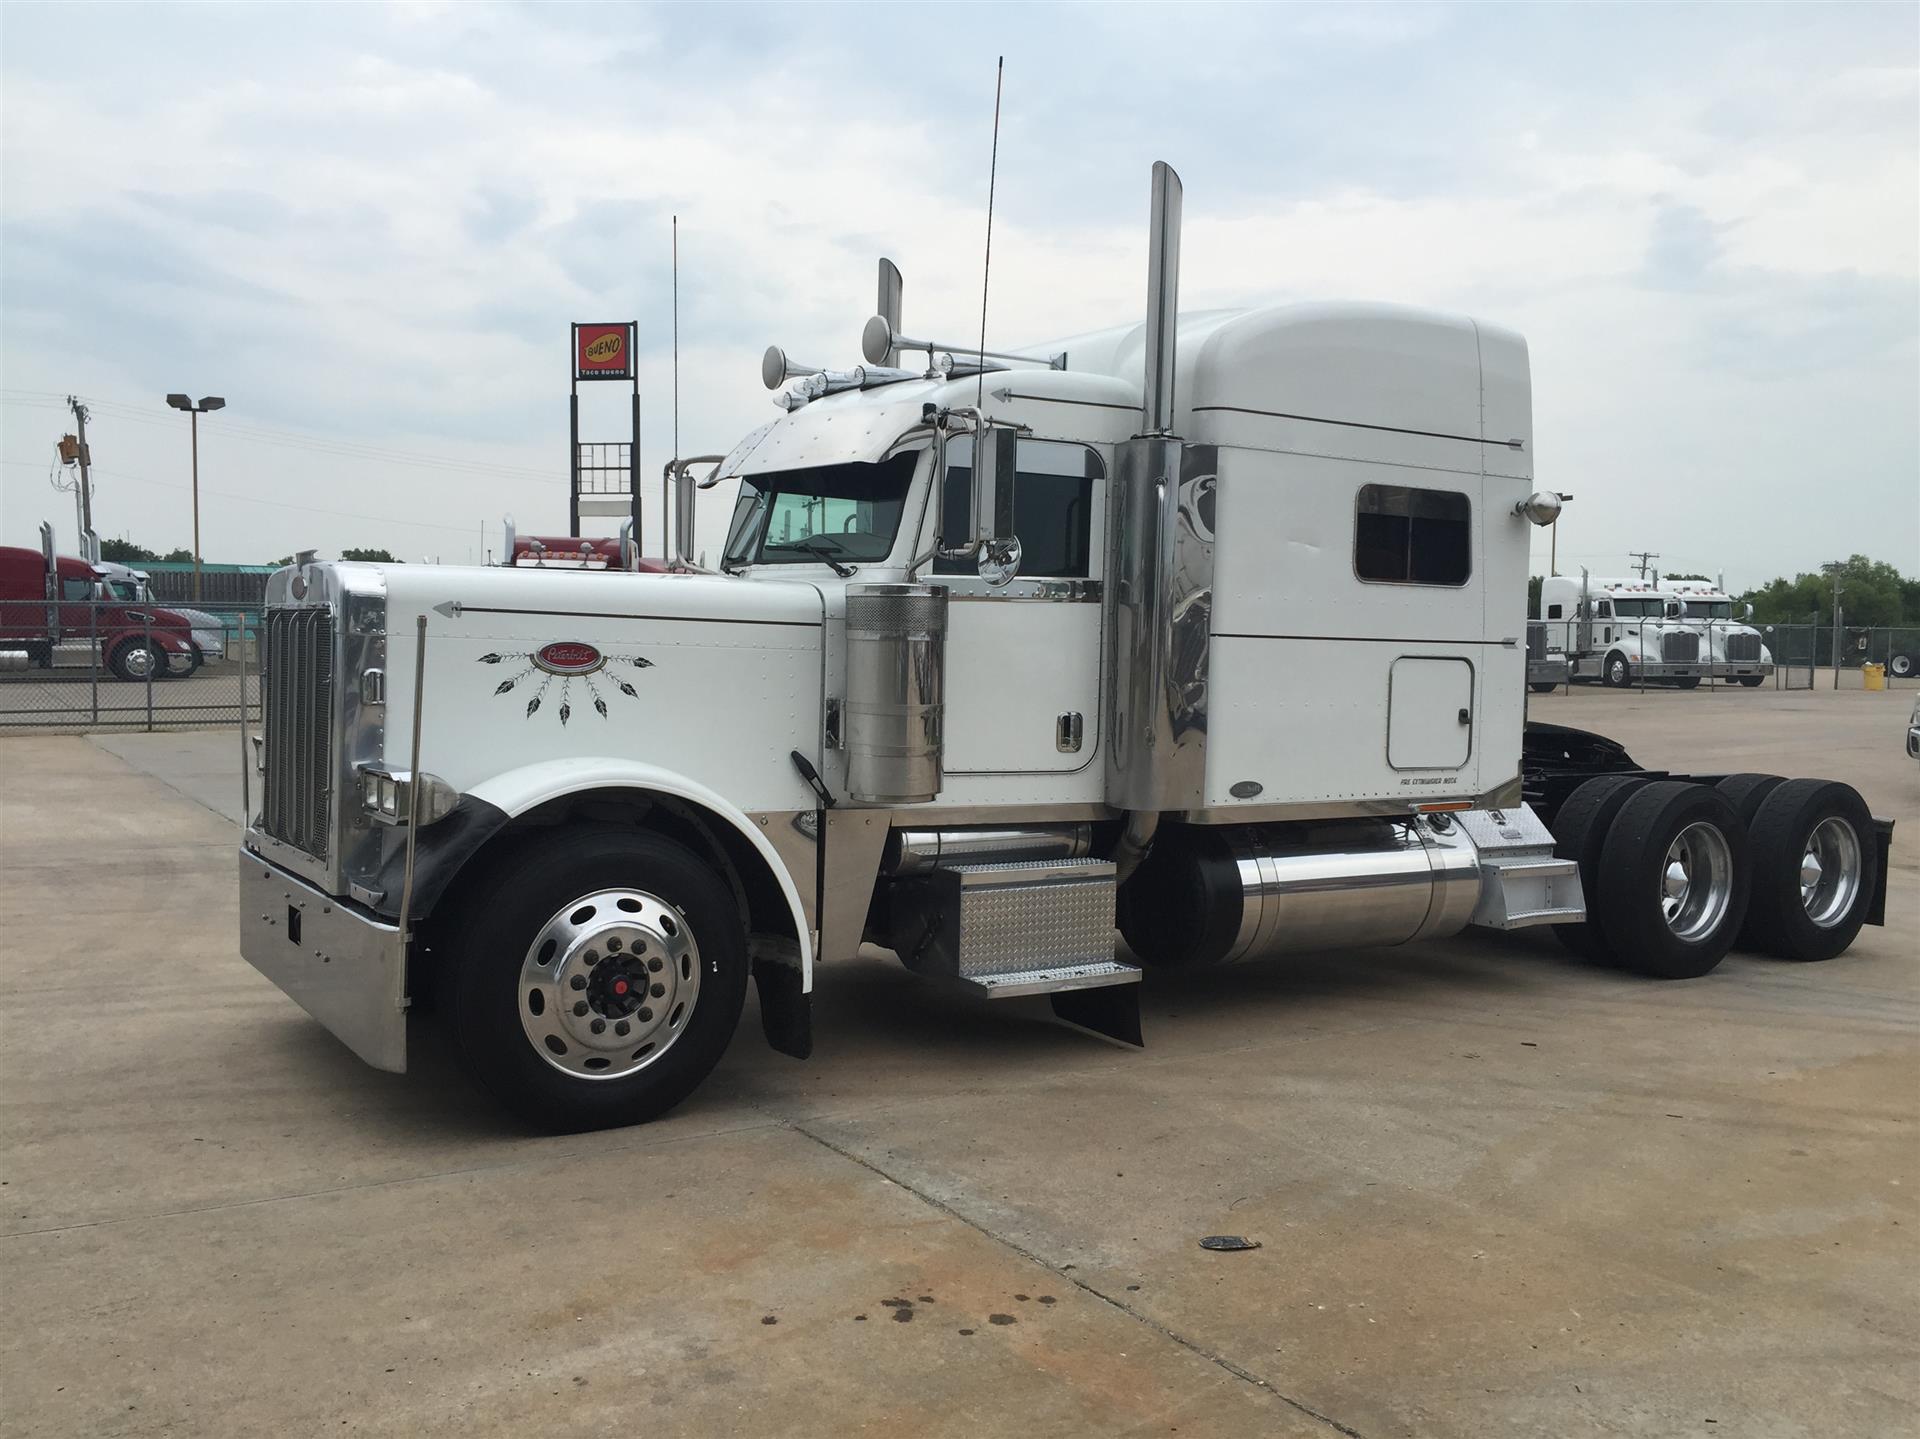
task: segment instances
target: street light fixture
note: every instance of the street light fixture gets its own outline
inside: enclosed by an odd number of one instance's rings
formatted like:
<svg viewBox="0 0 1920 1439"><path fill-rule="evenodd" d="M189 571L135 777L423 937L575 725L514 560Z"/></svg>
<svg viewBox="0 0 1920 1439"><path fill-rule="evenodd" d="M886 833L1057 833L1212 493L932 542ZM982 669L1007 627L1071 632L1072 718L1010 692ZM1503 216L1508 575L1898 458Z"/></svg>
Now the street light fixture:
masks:
<svg viewBox="0 0 1920 1439"><path fill-rule="evenodd" d="M192 501L194 570L193 597L197 604L201 598L201 554L199 524L197 458L197 415L223 409L226 403L223 397L211 396L202 398L197 405L185 393L170 393L165 397L169 407L190 413L192 436Z"/></svg>

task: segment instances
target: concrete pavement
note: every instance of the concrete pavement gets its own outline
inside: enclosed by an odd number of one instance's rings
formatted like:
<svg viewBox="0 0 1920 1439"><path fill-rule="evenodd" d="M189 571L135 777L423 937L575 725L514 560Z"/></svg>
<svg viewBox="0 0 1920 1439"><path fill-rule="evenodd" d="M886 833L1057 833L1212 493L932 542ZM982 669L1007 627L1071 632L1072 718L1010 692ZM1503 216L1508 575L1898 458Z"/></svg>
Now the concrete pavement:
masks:
<svg viewBox="0 0 1920 1439"><path fill-rule="evenodd" d="M767 1052L752 1014L708 1086L662 1123L598 1136L529 1137L494 1114L429 1046L410 1076L368 1071L234 953L232 734L0 740L10 779L0 831L0 1036L4 1036L0 1264L7 1300L1 1425L8 1434L603 1433L621 1426L677 1434L1874 1435L1912 1433L1920 1387L1920 1140L1920 779L1899 750L1906 703L1873 694L1614 694L1534 697L1535 716L1603 729L1648 763L1847 778L1899 822L1890 920L1837 962L1796 967L1736 954L1705 980L1664 986L1575 964L1546 934L1503 936L1147 980L1145 1053L1115 1049L1047 1022L1043 1003L959 1004L877 953L819 974L816 1058L802 1065ZM1223 1231L1259 1240L1258 1251L1211 1255L1196 1240Z"/></svg>

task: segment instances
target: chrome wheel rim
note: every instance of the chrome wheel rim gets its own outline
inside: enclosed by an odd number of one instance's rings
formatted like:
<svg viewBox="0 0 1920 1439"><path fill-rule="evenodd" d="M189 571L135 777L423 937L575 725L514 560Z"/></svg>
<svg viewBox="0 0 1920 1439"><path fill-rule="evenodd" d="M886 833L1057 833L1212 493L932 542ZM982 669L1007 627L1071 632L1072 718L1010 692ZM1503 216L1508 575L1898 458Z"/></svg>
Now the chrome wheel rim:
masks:
<svg viewBox="0 0 1920 1439"><path fill-rule="evenodd" d="M124 663L128 672L136 679L144 679L157 670L155 651L144 646L134 646L127 652Z"/></svg>
<svg viewBox="0 0 1920 1439"><path fill-rule="evenodd" d="M698 999L701 970L698 946L684 914L659 896L633 889L606 889L587 894L557 911L538 931L523 960L519 986L520 1020L529 1042L549 1066L572 1077L597 1081L627 1077L658 1061L686 1029Z"/></svg>
<svg viewBox="0 0 1920 1439"><path fill-rule="evenodd" d="M1861 880L1861 844L1852 826L1836 816L1823 819L1809 835L1799 868L1800 899L1810 920L1822 928L1839 924L1851 910L1858 893Z"/></svg>
<svg viewBox="0 0 1920 1439"><path fill-rule="evenodd" d="M1682 941L1696 944L1711 935L1725 918L1731 900L1733 868L1731 850L1724 834L1715 824L1696 821L1684 827L1669 845L1662 873L1662 913L1669 930Z"/></svg>
<svg viewBox="0 0 1920 1439"><path fill-rule="evenodd" d="M1615 660L1610 668L1610 677L1615 686L1622 686L1626 683L1628 675L1628 667L1624 661Z"/></svg>

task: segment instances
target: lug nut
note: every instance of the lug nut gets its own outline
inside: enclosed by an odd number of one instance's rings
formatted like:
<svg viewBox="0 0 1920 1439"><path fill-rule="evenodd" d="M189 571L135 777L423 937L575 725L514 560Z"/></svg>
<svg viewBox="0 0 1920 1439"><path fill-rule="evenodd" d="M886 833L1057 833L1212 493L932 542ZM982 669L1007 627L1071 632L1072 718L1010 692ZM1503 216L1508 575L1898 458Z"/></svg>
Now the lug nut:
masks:
<svg viewBox="0 0 1920 1439"><path fill-rule="evenodd" d="M622 941L618 936L610 938L607 942L607 947L610 953L618 953L623 947Z"/></svg>
<svg viewBox="0 0 1920 1439"><path fill-rule="evenodd" d="M630 1030L630 1024L625 1020L620 1020L614 1026L616 1035L625 1036L629 1034Z"/></svg>
<svg viewBox="0 0 1920 1439"><path fill-rule="evenodd" d="M653 1017L653 1012L650 1007L642 1007L638 1013L638 1019L643 1022L650 1022Z"/></svg>
<svg viewBox="0 0 1920 1439"><path fill-rule="evenodd" d="M662 998L665 994L665 985L657 982L651 985L650 990L651 997L656 998Z"/></svg>
<svg viewBox="0 0 1920 1439"><path fill-rule="evenodd" d="M585 963L589 966L596 965L599 961L599 955L592 949L586 951L583 957Z"/></svg>
<svg viewBox="0 0 1920 1439"><path fill-rule="evenodd" d="M591 1031L596 1034L604 1033L606 1027L606 1023L604 1019L595 1018L590 1025Z"/></svg>
<svg viewBox="0 0 1920 1439"><path fill-rule="evenodd" d="M588 1013L589 1005L584 1001L580 1001L574 1005L573 1013L578 1017L583 1017Z"/></svg>
<svg viewBox="0 0 1920 1439"><path fill-rule="evenodd" d="M587 985L587 981L585 976L576 974L571 978L570 983L571 988L577 991L585 989Z"/></svg>
<svg viewBox="0 0 1920 1439"><path fill-rule="evenodd" d="M659 973L663 968L663 961L657 957L650 957L647 962L647 967L650 972Z"/></svg>

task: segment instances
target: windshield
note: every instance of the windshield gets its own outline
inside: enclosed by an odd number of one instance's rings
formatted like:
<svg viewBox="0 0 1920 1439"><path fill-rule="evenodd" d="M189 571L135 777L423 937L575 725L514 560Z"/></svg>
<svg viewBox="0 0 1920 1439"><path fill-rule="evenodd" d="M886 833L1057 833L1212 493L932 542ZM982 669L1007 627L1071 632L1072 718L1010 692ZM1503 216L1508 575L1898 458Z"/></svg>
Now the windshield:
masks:
<svg viewBox="0 0 1920 1439"><path fill-rule="evenodd" d="M1664 611L1664 602L1657 598L1621 598L1614 601L1615 614L1620 617L1661 617Z"/></svg>
<svg viewBox="0 0 1920 1439"><path fill-rule="evenodd" d="M1732 602L1728 600L1710 601L1689 597L1686 600L1688 618L1702 618L1724 620L1732 618Z"/></svg>
<svg viewBox="0 0 1920 1439"><path fill-rule="evenodd" d="M729 564L871 561L886 558L892 548L908 489L922 451L913 449L877 463L851 463L743 476L724 556Z"/></svg>
<svg viewBox="0 0 1920 1439"><path fill-rule="evenodd" d="M137 585L132 581L121 579L109 579L102 582L109 598L120 601L136 601L142 598Z"/></svg>

